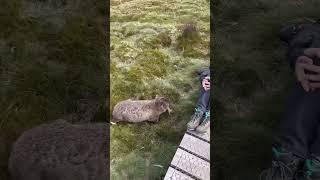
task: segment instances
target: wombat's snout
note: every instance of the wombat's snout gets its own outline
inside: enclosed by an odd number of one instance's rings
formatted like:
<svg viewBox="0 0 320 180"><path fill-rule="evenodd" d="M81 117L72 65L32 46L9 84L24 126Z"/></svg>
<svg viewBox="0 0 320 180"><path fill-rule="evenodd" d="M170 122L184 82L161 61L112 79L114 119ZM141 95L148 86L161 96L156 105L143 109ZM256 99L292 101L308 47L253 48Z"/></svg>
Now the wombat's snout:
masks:
<svg viewBox="0 0 320 180"><path fill-rule="evenodd" d="M157 96L155 100L156 101L156 105L162 110L160 111L166 112L164 111L168 111L169 115L172 111L171 107L170 109L170 104L169 100L163 97L161 97Z"/></svg>

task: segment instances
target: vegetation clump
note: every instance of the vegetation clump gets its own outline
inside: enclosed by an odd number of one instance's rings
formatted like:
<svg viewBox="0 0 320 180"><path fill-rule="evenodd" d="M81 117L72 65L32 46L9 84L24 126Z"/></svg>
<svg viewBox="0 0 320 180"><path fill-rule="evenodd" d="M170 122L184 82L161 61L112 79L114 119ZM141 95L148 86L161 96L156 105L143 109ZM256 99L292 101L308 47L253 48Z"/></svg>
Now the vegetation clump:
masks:
<svg viewBox="0 0 320 180"><path fill-rule="evenodd" d="M169 33L163 32L162 32L158 34L157 38L158 38L160 42L163 47L168 47L170 46L172 42L171 37L167 34Z"/></svg>
<svg viewBox="0 0 320 180"><path fill-rule="evenodd" d="M195 24L196 23L190 22L192 23L188 23L183 26L181 35L177 38L177 48L181 50L181 49L183 50L191 48L191 49L201 41L201 38L198 30Z"/></svg>

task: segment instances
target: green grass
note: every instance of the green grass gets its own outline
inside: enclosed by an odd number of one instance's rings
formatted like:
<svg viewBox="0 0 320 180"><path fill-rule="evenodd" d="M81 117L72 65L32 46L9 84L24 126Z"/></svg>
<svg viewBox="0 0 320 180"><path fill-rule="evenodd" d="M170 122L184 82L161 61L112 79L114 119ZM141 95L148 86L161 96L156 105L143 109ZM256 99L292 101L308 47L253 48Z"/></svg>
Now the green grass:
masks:
<svg viewBox="0 0 320 180"><path fill-rule="evenodd" d="M129 98L150 99L158 95L165 96L171 101L174 111L171 115L165 114L161 116L159 123L142 123L136 124L120 123L111 126L111 152L111 179L138 179L163 179L167 169L185 130L185 126L193 110L200 86L196 72L200 68L209 65L209 34L210 30L209 23L209 2L205 0L192 1L188 0L178 1L149 0L145 1L139 0L111 0L111 22L110 26L111 40L110 44L111 48L111 108L118 102ZM195 22L196 31L189 36L183 33L186 23Z"/></svg>
<svg viewBox="0 0 320 180"><path fill-rule="evenodd" d="M72 0L68 1L45 1L35 0L29 1L17 0L1 1L0 6L0 117L0 179L9 179L7 169L7 160L13 143L23 131L43 123L52 121L75 111L79 99L100 99L102 104L105 104L105 87L109 83L105 81L106 73L105 40L104 24L105 20L105 1L82 1L78 3ZM96 120L105 122L105 118L99 116Z"/></svg>
<svg viewBox="0 0 320 180"><path fill-rule="evenodd" d="M285 49L276 35L284 25L309 19L319 19L318 10L319 2L312 0L298 1L255 0L243 1L221 0L216 2L211 18L214 23L215 34L214 65L216 71L215 101L217 105L214 109L216 113L213 136L214 136L213 146L215 166L213 173L216 179L239 180L237 179L256 180L261 171L270 165L271 147L277 124L281 120L284 108L284 104L294 77L285 58Z"/></svg>

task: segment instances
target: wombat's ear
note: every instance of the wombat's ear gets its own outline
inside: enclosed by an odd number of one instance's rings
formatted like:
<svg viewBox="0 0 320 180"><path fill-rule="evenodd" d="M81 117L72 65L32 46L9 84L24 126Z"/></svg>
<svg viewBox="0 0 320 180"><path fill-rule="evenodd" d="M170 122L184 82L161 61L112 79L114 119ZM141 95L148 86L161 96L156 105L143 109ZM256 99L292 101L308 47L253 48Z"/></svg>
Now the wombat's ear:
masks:
<svg viewBox="0 0 320 180"><path fill-rule="evenodd" d="M162 100L158 100L160 101L156 101L155 103L158 109L162 111L166 111L168 109L169 103L166 102Z"/></svg>
<svg viewBox="0 0 320 180"><path fill-rule="evenodd" d="M281 29L279 33L279 36L280 40L285 42L288 43L292 40L297 33L302 29L303 25L304 24L296 24L292 25L286 26Z"/></svg>
<svg viewBox="0 0 320 180"><path fill-rule="evenodd" d="M293 36L295 31L296 31L296 27L297 29L296 25L289 25L291 26L286 26L281 29L278 35L279 35L280 40L284 42L289 43Z"/></svg>
<svg viewBox="0 0 320 180"><path fill-rule="evenodd" d="M161 105L165 103L164 98L160 96L158 96L155 100L155 101L157 105Z"/></svg>
<svg viewBox="0 0 320 180"><path fill-rule="evenodd" d="M165 98L167 97L163 97L160 99L164 102L169 104L169 99Z"/></svg>
<svg viewBox="0 0 320 180"><path fill-rule="evenodd" d="M160 101L157 97L155 100L155 104L158 108L159 107L164 103L161 101Z"/></svg>

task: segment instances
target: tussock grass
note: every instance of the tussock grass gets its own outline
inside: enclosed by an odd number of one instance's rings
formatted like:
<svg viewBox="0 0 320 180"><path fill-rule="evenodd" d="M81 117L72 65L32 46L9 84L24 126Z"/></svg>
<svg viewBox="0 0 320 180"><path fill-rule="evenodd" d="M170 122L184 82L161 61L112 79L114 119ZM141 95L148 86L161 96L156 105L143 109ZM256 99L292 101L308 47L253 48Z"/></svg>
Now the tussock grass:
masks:
<svg viewBox="0 0 320 180"><path fill-rule="evenodd" d="M23 131L43 123L60 118L71 113L75 113L80 99L84 100L99 99L99 104L105 104L105 86L109 83L105 81L106 74L105 61L105 34L104 30L105 12L105 1L82 1L72 0L68 1L12 0L12 1L0 1L0 102L0 179L9 179L7 168L8 157L13 143ZM105 113L106 107L104 106L94 120L105 122L105 117L100 115Z"/></svg>
<svg viewBox="0 0 320 180"><path fill-rule="evenodd" d="M284 104L294 78L285 57L285 50L277 35L281 27L289 23L319 18L318 12L319 2L311 0L301 1L292 1L256 0L242 1L221 0L216 3L211 15L215 26L215 49L214 49L216 73L215 97L223 114L218 109L214 129L214 135L215 168L213 173L216 179L226 179L231 180L244 179L253 180L258 179L259 173L270 165L271 146L278 121L281 120L284 108Z"/></svg>
<svg viewBox="0 0 320 180"><path fill-rule="evenodd" d="M137 0L124 1L112 0L111 5L111 94L111 108L118 102L129 98L144 99L151 99L158 95L168 97L175 112L171 115L165 114L161 116L159 123L142 123L136 124L120 123L111 126L111 179L163 179L167 169L185 130L185 126L190 116L193 112L200 84L196 72L200 68L209 64L209 26L209 2L203 0L191 1L187 0L179 1L173 1L149 0L145 1ZM189 55L185 55L185 51L176 47L182 39L178 37L183 35L183 27L190 22L196 22L195 26L199 43L190 44Z"/></svg>

